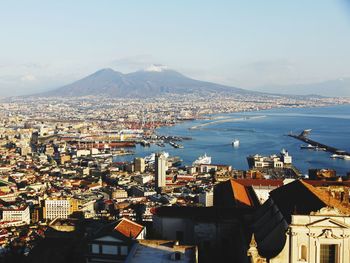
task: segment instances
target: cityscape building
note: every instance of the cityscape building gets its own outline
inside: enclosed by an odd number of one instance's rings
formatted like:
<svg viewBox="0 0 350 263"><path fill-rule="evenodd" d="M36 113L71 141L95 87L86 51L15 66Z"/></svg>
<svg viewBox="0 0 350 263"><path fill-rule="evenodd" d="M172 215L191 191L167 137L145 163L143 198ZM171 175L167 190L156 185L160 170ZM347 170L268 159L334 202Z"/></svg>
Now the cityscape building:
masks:
<svg viewBox="0 0 350 263"><path fill-rule="evenodd" d="M166 186L166 180L167 162L167 158L161 153L157 153L155 157L155 186L157 190L158 191Z"/></svg>

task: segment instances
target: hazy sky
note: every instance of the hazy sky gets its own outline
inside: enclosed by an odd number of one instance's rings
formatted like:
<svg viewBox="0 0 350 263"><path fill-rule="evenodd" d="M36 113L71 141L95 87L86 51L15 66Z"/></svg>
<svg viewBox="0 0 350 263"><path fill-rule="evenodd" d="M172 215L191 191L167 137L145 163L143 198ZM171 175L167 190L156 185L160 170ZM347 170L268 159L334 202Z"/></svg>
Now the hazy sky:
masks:
<svg viewBox="0 0 350 263"><path fill-rule="evenodd" d="M320 81L350 76L350 3L345 0L258 0L254 1L214 0L94 0L44 0L2 0L0 4L0 95L14 95L52 88L68 83L102 68L109 67L124 73L141 69L154 63L166 65L191 77L247 88L272 84L287 84Z"/></svg>

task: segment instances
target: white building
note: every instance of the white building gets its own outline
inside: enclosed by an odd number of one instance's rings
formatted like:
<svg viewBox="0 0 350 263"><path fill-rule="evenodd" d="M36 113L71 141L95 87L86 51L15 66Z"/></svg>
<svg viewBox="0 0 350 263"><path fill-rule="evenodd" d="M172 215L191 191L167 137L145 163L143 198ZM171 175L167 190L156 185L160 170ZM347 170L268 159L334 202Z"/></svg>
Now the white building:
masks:
<svg viewBox="0 0 350 263"><path fill-rule="evenodd" d="M290 156L288 152L284 149L283 148L280 154L280 155L262 156L257 154L252 156L248 156L248 163L251 169L252 168L282 168L286 166L290 166L292 163L292 156Z"/></svg>
<svg viewBox="0 0 350 263"><path fill-rule="evenodd" d="M281 252L275 257L270 259L270 263L299 263L304 262L321 263L325 262L330 263L348 263L350 258L350 217L342 214L337 209L326 207L309 215L292 215L292 221L286 234L286 240L285 245ZM267 262L267 260L259 255L255 241L256 240L252 240L248 253L252 263Z"/></svg>
<svg viewBox="0 0 350 263"><path fill-rule="evenodd" d="M90 155L91 153L91 151L87 149L79 149L81 150L77 150L76 155L77 157L86 156Z"/></svg>
<svg viewBox="0 0 350 263"><path fill-rule="evenodd" d="M199 194L199 203L206 207L210 207L213 206L214 199L214 195L213 191L206 191L203 193Z"/></svg>
<svg viewBox="0 0 350 263"><path fill-rule="evenodd" d="M57 218L55 217L62 218L68 218L71 212L70 205L70 201L66 199L57 199L49 200L50 199L46 200L45 201L44 218L51 220Z"/></svg>
<svg viewBox="0 0 350 263"><path fill-rule="evenodd" d="M152 176L149 174L141 174L143 175L138 175L133 177L133 180L138 183L142 185L146 183L147 183L152 180L153 176Z"/></svg>
<svg viewBox="0 0 350 263"><path fill-rule="evenodd" d="M287 151L284 149L282 149L281 154L281 161L285 164L292 164L292 156L289 155L288 151Z"/></svg>
<svg viewBox="0 0 350 263"><path fill-rule="evenodd" d="M30 211L29 206L25 206L27 207L19 207L9 208L3 209L3 216L2 221L16 221L25 222L26 224L30 224Z"/></svg>
<svg viewBox="0 0 350 263"><path fill-rule="evenodd" d="M128 196L127 190L126 192L124 189L115 189L117 190L113 191L112 196L113 199L123 198L127 198Z"/></svg>
<svg viewBox="0 0 350 263"><path fill-rule="evenodd" d="M155 157L155 183L156 189L158 189L166 186L166 178L167 162L167 158L162 153L158 153Z"/></svg>
<svg viewBox="0 0 350 263"><path fill-rule="evenodd" d="M348 263L350 258L350 209L348 203L348 199L341 200L334 197L328 191L317 188L302 180L296 180L280 187L270 192L270 198L261 206L256 211L254 217L255 221L252 225L254 235L252 239L248 253L250 258L250 262L255 263L267 262L272 263L299 263L303 262L316 263Z"/></svg>

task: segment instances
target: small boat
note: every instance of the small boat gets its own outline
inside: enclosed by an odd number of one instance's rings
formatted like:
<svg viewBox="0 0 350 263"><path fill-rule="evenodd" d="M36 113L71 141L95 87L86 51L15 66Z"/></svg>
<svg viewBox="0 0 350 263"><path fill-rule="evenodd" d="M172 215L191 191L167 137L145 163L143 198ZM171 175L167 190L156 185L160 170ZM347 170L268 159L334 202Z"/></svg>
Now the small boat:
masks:
<svg viewBox="0 0 350 263"><path fill-rule="evenodd" d="M149 147L150 146L150 142L145 140L143 140L139 143L144 147Z"/></svg>
<svg viewBox="0 0 350 263"><path fill-rule="evenodd" d="M314 149L317 147L310 144L307 145L301 145L300 148L303 149Z"/></svg>
<svg viewBox="0 0 350 263"><path fill-rule="evenodd" d="M172 147L177 148L184 148L184 146L180 144L176 143L172 141L169 142L169 143Z"/></svg>
<svg viewBox="0 0 350 263"><path fill-rule="evenodd" d="M350 155L340 154L333 154L329 157L334 158L346 160L350 160Z"/></svg>
<svg viewBox="0 0 350 263"><path fill-rule="evenodd" d="M232 146L235 147L239 147L240 141L238 139L234 139L232 142Z"/></svg>
<svg viewBox="0 0 350 263"><path fill-rule="evenodd" d="M314 150L319 151L326 151L327 149L323 147L318 147L317 145L314 149Z"/></svg>

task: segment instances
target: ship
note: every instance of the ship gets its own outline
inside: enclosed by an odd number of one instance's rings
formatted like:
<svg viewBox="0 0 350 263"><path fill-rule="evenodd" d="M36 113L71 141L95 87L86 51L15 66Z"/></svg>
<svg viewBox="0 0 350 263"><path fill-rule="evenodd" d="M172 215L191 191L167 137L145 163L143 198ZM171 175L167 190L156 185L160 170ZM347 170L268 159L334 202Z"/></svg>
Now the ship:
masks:
<svg viewBox="0 0 350 263"><path fill-rule="evenodd" d="M333 154L329 157L334 158L341 158L342 155L337 154Z"/></svg>
<svg viewBox="0 0 350 263"><path fill-rule="evenodd" d="M305 149L319 151L326 151L326 148L317 146L314 146L310 144L306 145L302 145L301 144L300 149Z"/></svg>
<svg viewBox="0 0 350 263"><path fill-rule="evenodd" d="M240 141L238 139L234 139L232 142L232 146L235 147L239 147Z"/></svg>
<svg viewBox="0 0 350 263"><path fill-rule="evenodd" d="M180 144L176 143L172 141L169 142L169 143L172 147L177 148L184 148L184 146Z"/></svg>
<svg viewBox="0 0 350 263"><path fill-rule="evenodd" d="M302 145L301 144L300 149L313 149L311 150L315 149L315 146L314 146L310 144L306 145Z"/></svg>
<svg viewBox="0 0 350 263"><path fill-rule="evenodd" d="M152 153L151 155L144 157L145 162L148 163L154 163L155 161L155 153ZM165 152L161 152L161 154L165 156L167 158L169 157L169 153Z"/></svg>
<svg viewBox="0 0 350 263"><path fill-rule="evenodd" d="M193 165L207 164L211 164L211 157L206 155L206 153L202 156L201 156L196 160L191 164Z"/></svg>
<svg viewBox="0 0 350 263"><path fill-rule="evenodd" d="M144 147L149 147L150 146L150 142L145 140L143 140L139 143Z"/></svg>
<svg viewBox="0 0 350 263"><path fill-rule="evenodd" d="M346 160L350 160L350 155L340 154L333 154L329 157L334 158Z"/></svg>
<svg viewBox="0 0 350 263"><path fill-rule="evenodd" d="M156 143L159 147L165 147L165 144L163 142L160 142Z"/></svg>

